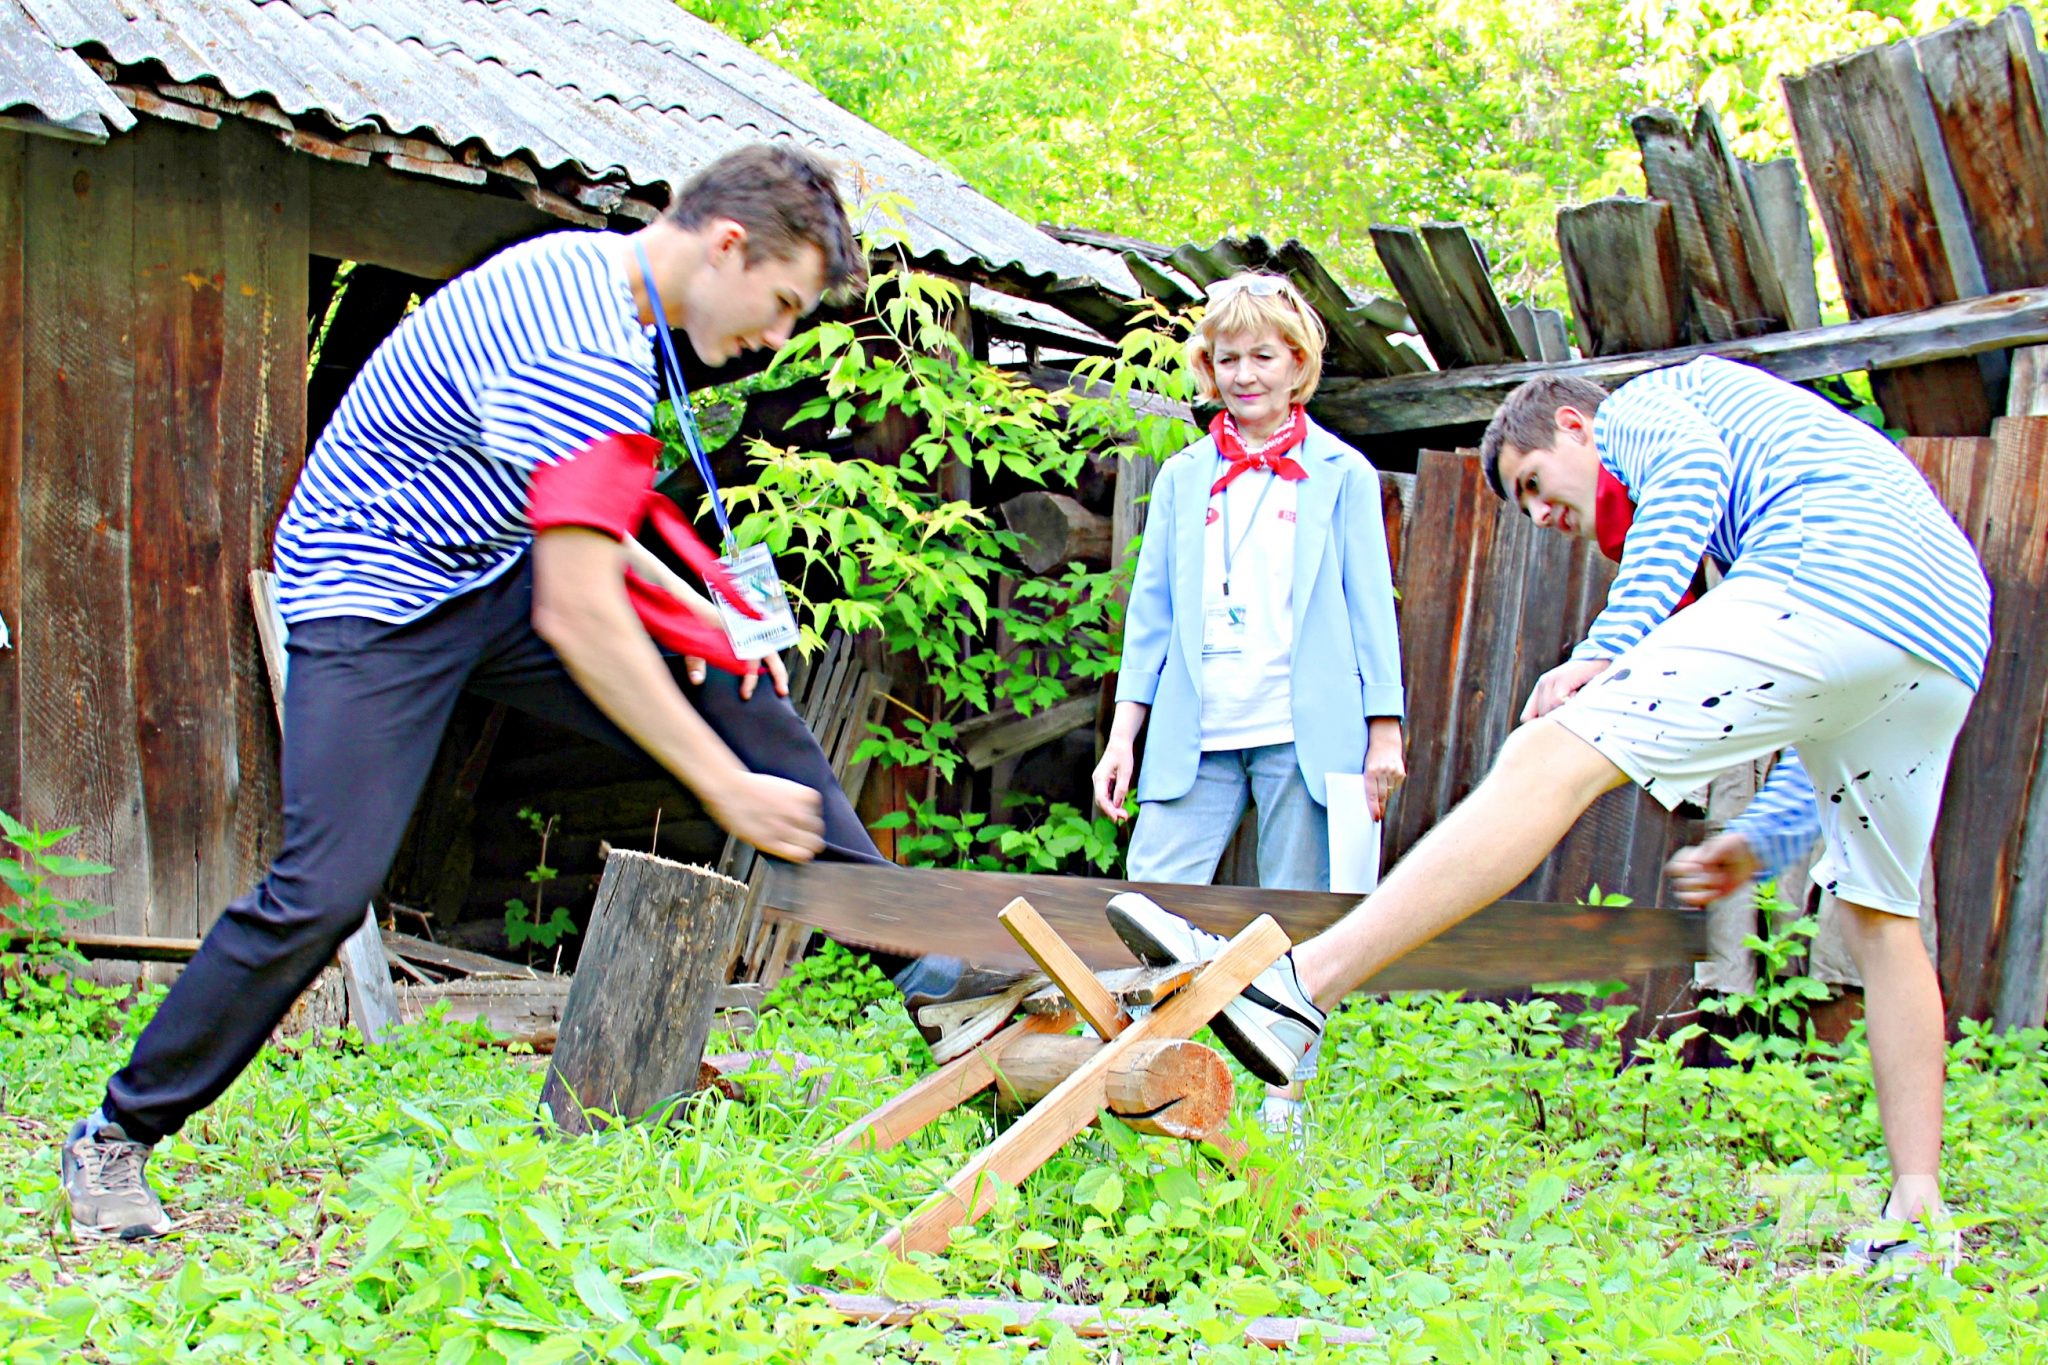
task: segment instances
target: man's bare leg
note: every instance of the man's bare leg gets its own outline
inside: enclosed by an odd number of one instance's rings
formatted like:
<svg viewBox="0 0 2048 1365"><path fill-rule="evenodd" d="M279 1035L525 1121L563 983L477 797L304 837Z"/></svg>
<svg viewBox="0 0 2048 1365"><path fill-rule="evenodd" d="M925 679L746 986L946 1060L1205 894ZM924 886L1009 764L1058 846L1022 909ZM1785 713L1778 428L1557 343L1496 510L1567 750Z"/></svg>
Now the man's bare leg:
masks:
<svg viewBox="0 0 2048 1365"><path fill-rule="evenodd" d="M1483 782L1403 858L1373 893L1335 926L1294 949L1292 957L1303 987L1325 1011L1390 962L1455 925L1510 890L1543 860L1596 798L1627 780L1618 768L1584 740L1549 719L1530 722L1512 734Z"/></svg>
<svg viewBox="0 0 2048 1365"><path fill-rule="evenodd" d="M1844 940L1865 984L1865 1021L1872 1059L1875 1088L1893 1176L1892 1196L1884 1217L1903 1220L1943 1213L1938 1174L1942 1134L1945 1051L1945 1023L1938 979L1914 919L1844 901Z"/></svg>

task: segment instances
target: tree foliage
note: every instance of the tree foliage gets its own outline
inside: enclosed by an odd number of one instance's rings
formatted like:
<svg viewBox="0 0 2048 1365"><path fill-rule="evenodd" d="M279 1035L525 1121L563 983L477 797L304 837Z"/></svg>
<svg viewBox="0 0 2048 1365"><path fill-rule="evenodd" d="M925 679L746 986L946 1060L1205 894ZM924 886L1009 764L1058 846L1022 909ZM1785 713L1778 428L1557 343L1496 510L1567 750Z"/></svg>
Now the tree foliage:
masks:
<svg viewBox="0 0 2048 1365"><path fill-rule="evenodd" d="M1557 206L1643 187L1627 116L1651 104L1686 112L1713 99L1743 156L1789 155L1792 145L1776 82L1825 58L2000 10L2000 0L1278 0L1251 10L1149 0L1122 7L1052 0L683 0L684 4L814 82L830 98L933 157L1021 216L1181 242L1251 231L1302 238L1353 280L1384 285L1367 233L1372 222L1467 221L1488 244L1506 296L1562 303L1553 223Z"/></svg>

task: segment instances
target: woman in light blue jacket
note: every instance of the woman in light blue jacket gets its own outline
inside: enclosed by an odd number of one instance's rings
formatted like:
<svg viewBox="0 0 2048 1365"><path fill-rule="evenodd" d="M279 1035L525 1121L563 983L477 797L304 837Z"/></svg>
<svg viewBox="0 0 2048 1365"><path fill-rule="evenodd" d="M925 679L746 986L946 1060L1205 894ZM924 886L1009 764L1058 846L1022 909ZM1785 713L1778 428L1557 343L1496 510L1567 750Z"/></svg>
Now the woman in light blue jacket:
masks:
<svg viewBox="0 0 2048 1365"><path fill-rule="evenodd" d="M1368 808L1376 820L1404 777L1401 667L1379 477L1364 457L1306 417L1304 406L1319 382L1325 333L1320 319L1284 278L1246 273L1217 283L1187 351L1201 395L1223 406L1208 435L1165 462L1155 484L1127 613L1115 719L1106 752L1093 775L1096 802L1113 820L1125 820L1137 735L1150 719L1126 874L1133 880L1208 884L1250 800L1257 810L1259 884L1277 889L1330 889L1326 777L1364 773Z"/></svg>

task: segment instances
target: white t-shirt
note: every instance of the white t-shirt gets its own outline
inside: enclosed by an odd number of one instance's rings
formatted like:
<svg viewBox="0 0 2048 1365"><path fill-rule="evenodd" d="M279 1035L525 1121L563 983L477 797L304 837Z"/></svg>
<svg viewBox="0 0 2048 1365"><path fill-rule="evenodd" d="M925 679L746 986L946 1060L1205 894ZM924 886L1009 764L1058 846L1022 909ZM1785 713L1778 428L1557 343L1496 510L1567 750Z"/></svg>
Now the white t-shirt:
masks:
<svg viewBox="0 0 2048 1365"><path fill-rule="evenodd" d="M1291 703L1292 591L1296 522L1296 484L1264 471L1248 471L1209 500L1204 545L1204 609L1201 681L1201 750L1231 750L1294 742ZM1218 477L1228 466L1219 458L1216 468Z"/></svg>

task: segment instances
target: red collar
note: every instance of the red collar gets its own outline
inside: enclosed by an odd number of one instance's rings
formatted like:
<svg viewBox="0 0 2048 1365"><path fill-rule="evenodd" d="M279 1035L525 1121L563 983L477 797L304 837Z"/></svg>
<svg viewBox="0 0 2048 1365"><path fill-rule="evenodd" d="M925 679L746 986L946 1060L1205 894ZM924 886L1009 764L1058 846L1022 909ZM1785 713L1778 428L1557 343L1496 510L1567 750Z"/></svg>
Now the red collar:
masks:
<svg viewBox="0 0 2048 1365"><path fill-rule="evenodd" d="M1636 504L1629 490L1603 463L1598 466L1594 515L1594 527L1597 544L1604 557L1617 564L1622 561L1627 538L1636 510ZM1688 606L1706 591L1703 563L1695 572L1691 583L1673 608L1674 612Z"/></svg>
<svg viewBox="0 0 2048 1365"><path fill-rule="evenodd" d="M1247 450L1228 411L1219 413L1211 422L1210 432L1220 454L1228 463L1226 471L1211 485L1210 496L1220 493L1241 475L1251 470L1264 469L1287 481L1302 481L1308 477L1306 469L1297 461L1284 455L1286 451L1305 443L1307 428L1305 408L1295 404L1287 422L1270 438L1254 450Z"/></svg>

